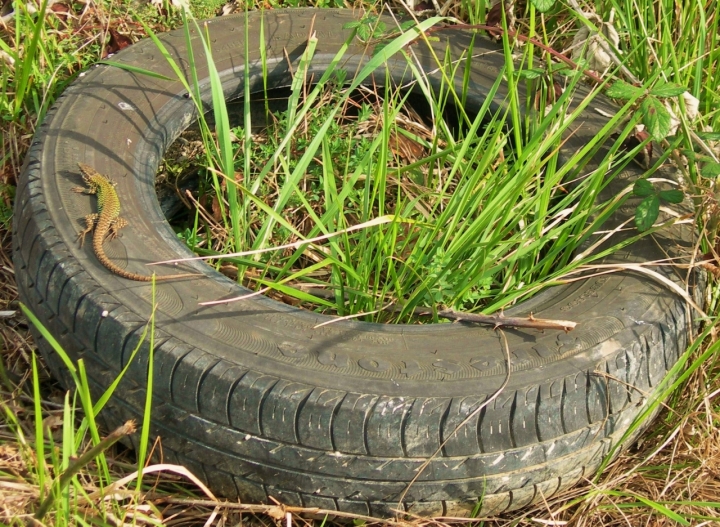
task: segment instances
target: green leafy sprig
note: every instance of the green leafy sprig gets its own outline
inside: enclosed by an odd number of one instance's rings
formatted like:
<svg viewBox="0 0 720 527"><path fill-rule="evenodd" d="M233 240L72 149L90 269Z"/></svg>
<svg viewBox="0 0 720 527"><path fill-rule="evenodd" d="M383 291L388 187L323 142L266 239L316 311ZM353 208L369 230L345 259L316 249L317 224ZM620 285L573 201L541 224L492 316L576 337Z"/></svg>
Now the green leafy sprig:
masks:
<svg viewBox="0 0 720 527"><path fill-rule="evenodd" d="M659 190L654 184L646 179L640 179L635 182L633 189L633 195L644 198L637 207L635 213L635 224L638 230L642 232L646 231L651 228L657 219L659 214L660 206L661 201L672 203L679 203L683 201L684 195L682 191L678 189Z"/></svg>

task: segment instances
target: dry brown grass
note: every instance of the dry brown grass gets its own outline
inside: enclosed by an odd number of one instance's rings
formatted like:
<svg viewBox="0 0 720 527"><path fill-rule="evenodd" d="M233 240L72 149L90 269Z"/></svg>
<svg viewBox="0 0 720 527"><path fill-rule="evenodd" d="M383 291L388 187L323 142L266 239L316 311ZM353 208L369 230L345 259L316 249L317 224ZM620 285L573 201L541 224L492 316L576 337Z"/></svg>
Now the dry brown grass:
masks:
<svg viewBox="0 0 720 527"><path fill-rule="evenodd" d="M530 508L491 519L379 519L354 517L355 524L438 526L458 524L488 525L651 526L676 524L676 519L660 508L662 504L694 525L709 523L711 518L720 517L720 455L720 410L715 400L720 390L717 361L713 357L695 371L669 404L673 411L665 410L640 440L620 456L594 481L588 481ZM31 363L35 348L25 319L20 315L11 257L11 236L6 227L0 227L0 337L1 341L0 402L0 523L24 525L36 510L40 493L35 475L37 463L33 444L35 420ZM103 499L94 465L89 467L78 476L83 489L93 499L77 502L77 513L95 524L126 525L236 525L240 524L302 526L319 523L315 518L324 516L320 511L275 505L249 505L211 500L185 477L166 471L146 477L145 483L153 483L147 492L141 493L119 488L107 499ZM6 185L14 185L33 130L31 121L24 124L0 123L2 135L0 181ZM64 390L51 379L40 360L40 391L43 423L58 441L63 417ZM111 475L118 480L135 472L133 453L117 445L107 453ZM7 204L13 200L5 186L0 198ZM335 517L332 521L346 523L348 519Z"/></svg>

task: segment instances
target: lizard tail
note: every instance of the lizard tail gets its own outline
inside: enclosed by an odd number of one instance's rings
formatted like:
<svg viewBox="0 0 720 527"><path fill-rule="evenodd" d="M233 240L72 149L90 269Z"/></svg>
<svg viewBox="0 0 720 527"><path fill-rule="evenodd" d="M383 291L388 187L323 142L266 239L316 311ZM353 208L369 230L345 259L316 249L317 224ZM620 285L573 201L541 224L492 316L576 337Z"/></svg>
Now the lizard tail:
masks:
<svg viewBox="0 0 720 527"><path fill-rule="evenodd" d="M112 272L120 277L136 281L146 282L150 282L154 279L152 275L144 275L128 271L120 267L111 261L105 254L102 245L102 240L99 244L94 238L93 243L93 247L98 259L102 265ZM184 274L162 275L155 275L155 281L164 281L176 279L203 276L198 273L182 273Z"/></svg>

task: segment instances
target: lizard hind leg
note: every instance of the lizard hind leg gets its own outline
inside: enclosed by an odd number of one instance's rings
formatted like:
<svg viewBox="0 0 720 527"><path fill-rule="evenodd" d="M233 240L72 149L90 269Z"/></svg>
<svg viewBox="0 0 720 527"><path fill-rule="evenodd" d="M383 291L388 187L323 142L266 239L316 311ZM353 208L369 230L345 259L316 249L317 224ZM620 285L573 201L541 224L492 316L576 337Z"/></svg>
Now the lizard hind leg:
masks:
<svg viewBox="0 0 720 527"><path fill-rule="evenodd" d="M111 240L117 238L119 234L120 229L124 228L129 224L127 220L120 217L116 217L113 221L110 226L109 233L109 237Z"/></svg>
<svg viewBox="0 0 720 527"><path fill-rule="evenodd" d="M84 246L83 245L85 236L89 233L94 229L99 218L99 214L90 214L85 216L86 228L78 234L78 238L80 241L80 247Z"/></svg>

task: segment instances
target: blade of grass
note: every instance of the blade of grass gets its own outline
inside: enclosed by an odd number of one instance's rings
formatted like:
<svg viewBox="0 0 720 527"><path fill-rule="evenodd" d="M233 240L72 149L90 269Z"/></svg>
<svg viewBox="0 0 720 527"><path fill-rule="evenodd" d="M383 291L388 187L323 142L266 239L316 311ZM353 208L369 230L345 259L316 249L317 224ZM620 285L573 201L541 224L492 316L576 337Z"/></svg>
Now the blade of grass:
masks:
<svg viewBox="0 0 720 527"><path fill-rule="evenodd" d="M209 45L210 37L207 23L205 23L205 38L200 39L206 55L212 95L213 109L215 120L215 127L219 145L220 161L220 168L229 181L235 182L234 163L230 128L226 103L221 80L213 60L211 49ZM240 221L240 208L238 202L238 193L236 185L228 184L226 186L231 224L231 232L234 249L238 250L243 247L243 242ZM249 112L246 112L246 120L249 116ZM196 23L197 31L201 30Z"/></svg>
<svg viewBox="0 0 720 527"><path fill-rule="evenodd" d="M35 435L35 447L37 463L35 469L37 476L37 483L39 490L39 498L41 502L46 491L45 482L46 473L45 458L45 437L44 430L43 415L41 403L40 384L38 373L37 362L35 353L33 351L32 356L32 370L33 392Z"/></svg>
<svg viewBox="0 0 720 527"><path fill-rule="evenodd" d="M139 443L137 447L138 451L137 457L138 475L136 486L137 491L141 491L142 487L142 482L143 470L146 466L151 420L154 373L155 328L156 292L156 285L155 276L153 273L153 279L151 283L151 313L149 321L149 340L147 370L147 375L145 389L145 400L140 438Z"/></svg>
<svg viewBox="0 0 720 527"><path fill-rule="evenodd" d="M30 27L30 32L32 36L29 44L25 49L22 58L18 63L17 82L15 93L15 102L13 114L13 118L16 118L20 113L26 97L27 90L31 83L30 80L41 45L41 37L45 23L45 18L48 0L41 0L39 12L38 10L37 20L33 23L29 17L24 19ZM18 16L18 21L25 17ZM18 24L18 31L20 31L20 24Z"/></svg>

